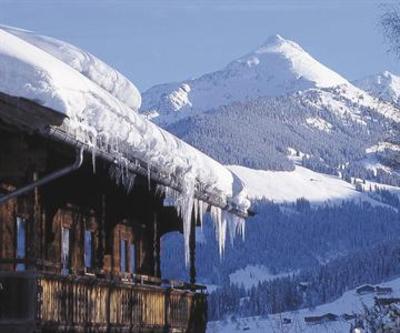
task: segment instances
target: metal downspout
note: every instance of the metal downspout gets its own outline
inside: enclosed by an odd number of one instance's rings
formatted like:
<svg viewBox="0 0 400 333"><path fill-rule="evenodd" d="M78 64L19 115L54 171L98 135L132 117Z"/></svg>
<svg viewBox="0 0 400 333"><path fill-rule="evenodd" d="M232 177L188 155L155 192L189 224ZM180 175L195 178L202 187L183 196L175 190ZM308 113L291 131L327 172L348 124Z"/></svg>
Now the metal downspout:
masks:
<svg viewBox="0 0 400 333"><path fill-rule="evenodd" d="M19 196L36 188L44 185L50 182L68 174L80 168L83 163L83 155L84 149L82 148L79 150L77 150L75 162L72 164L63 168L53 172L36 181L14 191L1 197L0 198L0 205L6 202L11 199Z"/></svg>

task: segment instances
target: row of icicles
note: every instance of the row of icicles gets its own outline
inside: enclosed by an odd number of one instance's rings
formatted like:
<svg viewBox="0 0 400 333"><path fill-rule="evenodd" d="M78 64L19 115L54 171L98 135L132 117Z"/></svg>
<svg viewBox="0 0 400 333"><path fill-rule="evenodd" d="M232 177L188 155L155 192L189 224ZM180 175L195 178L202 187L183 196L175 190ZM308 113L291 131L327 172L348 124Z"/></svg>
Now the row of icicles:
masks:
<svg viewBox="0 0 400 333"><path fill-rule="evenodd" d="M210 205L203 201L194 198L194 182L185 182L186 184L185 189L181 192L175 190L158 184L157 190L164 195L164 206L174 206L178 214L181 218L183 223L184 249L186 267L188 267L190 258L189 253L189 245L192 217L193 215L202 228L203 226L203 221L204 215L209 211L214 228L219 247L219 252L221 259L225 249L227 234L228 232L232 246L236 235L241 235L244 240L245 234L245 220L240 217L223 210L221 208Z"/></svg>
<svg viewBox="0 0 400 333"><path fill-rule="evenodd" d="M236 236L239 235L244 239L245 235L245 220L237 215L228 212L220 208L209 204L194 197L195 187L195 177L193 172L188 172L183 176L182 191L180 192L164 185L158 185L156 190L159 195L164 197L163 206L173 206L177 211L178 215L182 220L183 226L185 264L188 268L190 259L189 250L189 246L192 217L193 212L196 220L202 228L204 214L209 213L213 224L219 248L219 254L221 259L224 253L227 235L229 232L229 237L232 245ZM128 193L132 190L135 182L136 174L129 171L130 161L120 156L116 164L111 166L108 173L118 186L122 186ZM95 174L96 168L96 145L92 143L92 157L93 171ZM150 187L150 168L148 165L147 172L147 179Z"/></svg>

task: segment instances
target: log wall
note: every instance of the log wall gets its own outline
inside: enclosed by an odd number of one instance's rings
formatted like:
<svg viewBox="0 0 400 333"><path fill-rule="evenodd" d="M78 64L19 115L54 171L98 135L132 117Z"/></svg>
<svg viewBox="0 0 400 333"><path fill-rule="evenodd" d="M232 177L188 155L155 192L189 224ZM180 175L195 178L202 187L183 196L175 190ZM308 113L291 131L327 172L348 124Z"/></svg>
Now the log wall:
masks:
<svg viewBox="0 0 400 333"><path fill-rule="evenodd" d="M182 229L181 222L174 210L162 207L162 201L155 190L155 184L148 184L146 178L137 176L133 190L128 193L109 177L109 166L103 161L96 161L96 173L92 169L91 156L86 156L84 165L78 170L47 185L0 205L0 332L173 332L204 332L206 320L206 296L189 290L181 290L162 286L160 278L160 237L167 232ZM74 160L75 152L71 147L49 142L34 135L23 135L17 131L9 131L0 123L0 195L8 193L67 165ZM128 245L135 244L135 272L121 272L120 267L120 240L125 240ZM16 217L23 217L26 221L26 259L16 259ZM62 268L62 228L69 229L69 262L67 274ZM85 269L84 256L84 237L86 230L92 233L92 267ZM26 271L16 272L17 264L24 264ZM128 270L131 262L130 251L126 252Z"/></svg>

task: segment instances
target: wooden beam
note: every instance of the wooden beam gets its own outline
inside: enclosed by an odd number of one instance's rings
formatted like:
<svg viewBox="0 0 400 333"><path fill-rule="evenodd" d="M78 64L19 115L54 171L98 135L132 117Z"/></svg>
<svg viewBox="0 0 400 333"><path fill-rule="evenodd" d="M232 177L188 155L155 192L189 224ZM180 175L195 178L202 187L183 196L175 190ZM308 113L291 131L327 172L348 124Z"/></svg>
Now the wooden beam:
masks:
<svg viewBox="0 0 400 333"><path fill-rule="evenodd" d="M161 277L160 260L160 239L159 224L158 217L156 213L153 213L154 218L153 219L153 250L154 270L154 275L157 277Z"/></svg>

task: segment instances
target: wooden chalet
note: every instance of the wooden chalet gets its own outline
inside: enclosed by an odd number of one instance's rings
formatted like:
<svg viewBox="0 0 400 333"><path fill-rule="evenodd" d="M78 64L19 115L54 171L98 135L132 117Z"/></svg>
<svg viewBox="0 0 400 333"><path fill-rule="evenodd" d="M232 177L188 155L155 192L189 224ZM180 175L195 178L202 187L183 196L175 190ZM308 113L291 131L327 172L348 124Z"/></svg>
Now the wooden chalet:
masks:
<svg viewBox="0 0 400 333"><path fill-rule="evenodd" d="M308 324L320 324L329 322L336 321L340 318L336 315L331 313L327 313L320 316L310 316L304 317L305 322Z"/></svg>
<svg viewBox="0 0 400 333"><path fill-rule="evenodd" d="M157 183L179 190L180 185L157 178L157 174L142 160L130 167L126 172L137 175L131 192L118 184L110 175L110 168L119 166L113 155L105 149L98 151L94 170L90 148L61 130L65 115L42 106L33 101L0 93L0 332L205 332L207 318L207 298L205 288L196 284L195 251L195 232L190 232L190 275L188 283L162 280L160 268L160 237L169 232L182 230L182 222L174 207L163 207L163 195L157 192ZM211 193L198 190L195 195L210 204L227 209L226 202ZM191 229L195 228L196 219L193 215Z"/></svg>

